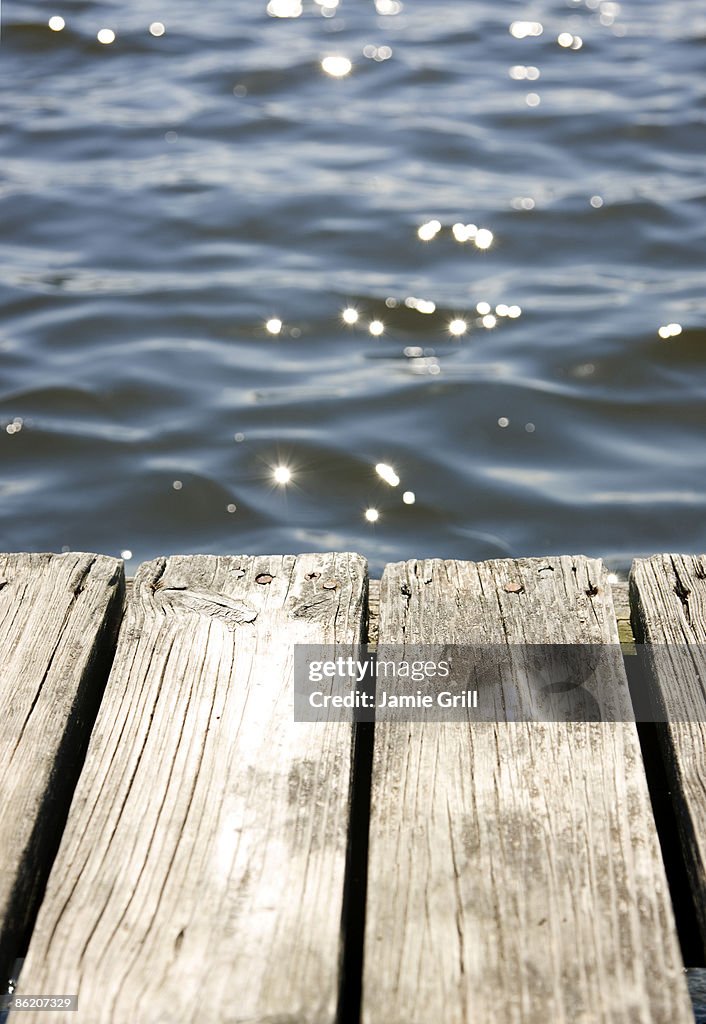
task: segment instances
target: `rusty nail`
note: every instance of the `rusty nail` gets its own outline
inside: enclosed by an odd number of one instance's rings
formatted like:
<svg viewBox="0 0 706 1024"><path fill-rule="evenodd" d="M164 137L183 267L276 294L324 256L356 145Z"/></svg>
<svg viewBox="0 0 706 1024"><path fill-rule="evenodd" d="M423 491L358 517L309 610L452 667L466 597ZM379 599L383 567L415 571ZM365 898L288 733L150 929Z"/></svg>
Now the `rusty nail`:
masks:
<svg viewBox="0 0 706 1024"><path fill-rule="evenodd" d="M323 589L328 590L335 590L339 584L339 581L335 580L326 580L322 585Z"/></svg>
<svg viewBox="0 0 706 1024"><path fill-rule="evenodd" d="M509 582L504 585L504 590L509 593L518 593L523 592L524 588L522 584L517 582Z"/></svg>
<svg viewBox="0 0 706 1024"><path fill-rule="evenodd" d="M271 574L267 573L260 573L256 578L256 583L262 585L266 585L271 583L274 578Z"/></svg>

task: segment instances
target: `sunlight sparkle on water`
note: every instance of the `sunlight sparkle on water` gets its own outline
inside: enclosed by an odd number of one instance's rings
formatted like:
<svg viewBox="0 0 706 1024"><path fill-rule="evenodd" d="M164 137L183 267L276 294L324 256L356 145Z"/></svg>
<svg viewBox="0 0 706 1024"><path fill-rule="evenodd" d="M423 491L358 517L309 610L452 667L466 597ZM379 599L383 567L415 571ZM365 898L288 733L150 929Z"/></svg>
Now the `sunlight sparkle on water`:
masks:
<svg viewBox="0 0 706 1024"><path fill-rule="evenodd" d="M349 74L352 69L352 63L347 57L341 56L328 56L322 60L321 65L323 71L330 76L339 78L344 77Z"/></svg>
<svg viewBox="0 0 706 1024"><path fill-rule="evenodd" d="M160 37L164 35L166 30L165 26L162 22L156 21L150 24L149 29L150 34L155 37Z"/></svg>
<svg viewBox="0 0 706 1024"><path fill-rule="evenodd" d="M115 40L116 36L114 30L107 28L103 28L98 31L97 35L97 39L101 44L108 45L112 44Z"/></svg>
<svg viewBox="0 0 706 1024"><path fill-rule="evenodd" d="M482 322L483 326L488 329L492 329L496 326L497 322L496 317L492 314L488 314L482 317Z"/></svg>
<svg viewBox="0 0 706 1024"><path fill-rule="evenodd" d="M123 560L127 561L133 558L133 554L132 550L125 549L120 552L120 556Z"/></svg>
<svg viewBox="0 0 706 1024"><path fill-rule="evenodd" d="M359 320L359 312L353 307L347 307L342 311L341 316L343 322L349 325L354 325Z"/></svg>
<svg viewBox="0 0 706 1024"><path fill-rule="evenodd" d="M283 486L290 482L291 478L291 472L288 467L282 465L277 467L273 471L273 478L277 484Z"/></svg>
<svg viewBox="0 0 706 1024"><path fill-rule="evenodd" d="M379 517L379 511L374 508L368 508L365 512L365 519L369 522L373 523L378 521Z"/></svg>
<svg viewBox="0 0 706 1024"><path fill-rule="evenodd" d="M457 337L461 336L467 332L468 326L466 321L457 317L449 323L448 330L451 335Z"/></svg>
<svg viewBox="0 0 706 1024"><path fill-rule="evenodd" d="M63 17L59 16L51 16L48 22L48 27L53 31L57 32L62 31L65 27L65 21Z"/></svg>
<svg viewBox="0 0 706 1024"><path fill-rule="evenodd" d="M265 324L265 327L268 332L273 335L277 335L281 332L283 325L282 321L278 318L274 317L268 320Z"/></svg>
<svg viewBox="0 0 706 1024"><path fill-rule="evenodd" d="M541 101L541 97L537 93L531 92L526 95L525 100L526 104L531 107L535 107L539 105Z"/></svg>
<svg viewBox="0 0 706 1024"><path fill-rule="evenodd" d="M419 299L414 296L408 296L405 300L405 306L426 315L432 315L436 310L436 304L431 300Z"/></svg>
<svg viewBox="0 0 706 1024"><path fill-rule="evenodd" d="M536 66L514 65L509 70L509 76L515 80L537 80L540 76L541 72Z"/></svg>
<svg viewBox="0 0 706 1024"><path fill-rule="evenodd" d="M409 505L414 504L416 500L416 494L412 491L405 491L402 497L403 503Z"/></svg>
<svg viewBox="0 0 706 1024"><path fill-rule="evenodd" d="M485 315L491 313L491 308L490 303L483 301L477 303L476 310L479 315Z"/></svg>
<svg viewBox="0 0 706 1024"><path fill-rule="evenodd" d="M375 0L376 12L382 16L393 16L399 14L403 8L403 3L399 0Z"/></svg>
<svg viewBox="0 0 706 1024"><path fill-rule="evenodd" d="M596 209L600 208L604 205L604 201L602 197L598 195L595 195L590 198L590 205Z"/></svg>
<svg viewBox="0 0 706 1024"><path fill-rule="evenodd" d="M509 28L510 34L517 39L523 39L529 37L535 37L540 36L543 32L543 26L540 22L526 21L514 21Z"/></svg>
<svg viewBox="0 0 706 1024"><path fill-rule="evenodd" d="M296 18L301 16L303 12L301 0L269 0L267 7L267 13L270 17L279 18Z"/></svg>
<svg viewBox="0 0 706 1024"><path fill-rule="evenodd" d="M494 237L493 232L485 228L481 228L476 232L475 239L475 243L476 247L482 250L487 250L492 244Z"/></svg>
<svg viewBox="0 0 706 1024"><path fill-rule="evenodd" d="M682 326L676 322L659 327L658 332L659 337L665 340L671 337L676 337L682 333Z"/></svg>
<svg viewBox="0 0 706 1024"><path fill-rule="evenodd" d="M393 467L388 464L382 463L378 463L375 467L376 472L389 486L394 487L398 486L400 482L400 479Z"/></svg>
<svg viewBox="0 0 706 1024"><path fill-rule="evenodd" d="M514 319L519 318L522 312L521 308L518 304L509 306L507 314L509 318Z"/></svg>
<svg viewBox="0 0 706 1024"><path fill-rule="evenodd" d="M363 54L366 58L374 60L378 62L382 62L391 58L392 54L392 49L386 45L378 47L370 44L365 46L363 49Z"/></svg>
<svg viewBox="0 0 706 1024"><path fill-rule="evenodd" d="M476 224L464 224L460 222L453 225L452 230L455 240L461 244L471 240L475 239L478 229Z"/></svg>
<svg viewBox="0 0 706 1024"><path fill-rule="evenodd" d="M421 241L431 241L440 232L442 225L438 220L434 219L421 225L418 229L417 234Z"/></svg>
<svg viewBox="0 0 706 1024"><path fill-rule="evenodd" d="M381 336L384 332L385 328L383 322L379 320L373 320L369 325L369 331L373 336L377 337Z"/></svg>
<svg viewBox="0 0 706 1024"><path fill-rule="evenodd" d="M569 48L573 50L579 50L583 45L583 41L580 36L575 36L568 32L561 32L557 38L557 42L561 48Z"/></svg>

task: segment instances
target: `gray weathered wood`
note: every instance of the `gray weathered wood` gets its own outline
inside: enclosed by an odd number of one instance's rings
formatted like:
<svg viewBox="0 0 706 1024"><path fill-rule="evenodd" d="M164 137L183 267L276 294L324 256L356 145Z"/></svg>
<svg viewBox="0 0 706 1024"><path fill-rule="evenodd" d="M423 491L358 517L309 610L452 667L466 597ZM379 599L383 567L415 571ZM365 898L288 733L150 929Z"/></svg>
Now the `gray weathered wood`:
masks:
<svg viewBox="0 0 706 1024"><path fill-rule="evenodd" d="M704 948L706 955L706 700L704 672L704 646L706 642L706 556L685 556L665 554L635 561L630 580L634 630L639 642L661 646L653 661L653 680L661 705L670 721L660 729L660 739L677 818Z"/></svg>
<svg viewBox="0 0 706 1024"><path fill-rule="evenodd" d="M78 1024L151 1024L240 1022L330 1024L336 1016L352 746L351 723L296 724L293 720L292 663L294 643L352 643L360 639L367 579L365 561L355 554L263 557L175 557L143 565L136 576L109 682L21 980L21 991L79 993Z"/></svg>
<svg viewBox="0 0 706 1024"><path fill-rule="evenodd" d="M55 853L110 662L121 611L123 578L122 563L116 559L86 554L4 554L0 556L0 718L0 736L0 992L4 989L13 961L20 955Z"/></svg>
<svg viewBox="0 0 706 1024"><path fill-rule="evenodd" d="M401 723L375 726L363 999L363 1024L548 1024L684 1024L692 1020L673 917L634 723ZM565 557L482 563L427 561L388 565L382 582L379 643L618 643L617 626L605 572L599 561ZM627 693L622 665L617 658L604 681Z"/></svg>

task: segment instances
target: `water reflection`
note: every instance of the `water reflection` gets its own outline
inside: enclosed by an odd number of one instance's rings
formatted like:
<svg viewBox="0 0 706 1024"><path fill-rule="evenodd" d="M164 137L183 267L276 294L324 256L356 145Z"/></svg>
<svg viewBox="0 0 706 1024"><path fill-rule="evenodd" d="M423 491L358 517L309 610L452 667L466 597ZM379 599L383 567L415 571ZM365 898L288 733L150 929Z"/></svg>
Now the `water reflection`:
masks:
<svg viewBox="0 0 706 1024"><path fill-rule="evenodd" d="M282 465L275 467L273 473L273 478L276 483L281 486L285 486L291 481L292 477L290 469L287 466Z"/></svg>
<svg viewBox="0 0 706 1024"><path fill-rule="evenodd" d="M532 21L514 21L509 27L510 34L517 39L524 39L528 37L539 37L543 32L543 26L540 22Z"/></svg>
<svg viewBox="0 0 706 1024"><path fill-rule="evenodd" d="M339 78L347 76L352 71L352 63L349 58L339 55L332 55L324 58L321 63L322 70L327 74L333 77Z"/></svg>
<svg viewBox="0 0 706 1024"><path fill-rule="evenodd" d="M391 487L397 487L401 480L391 465L383 463L379 463L375 465L376 474Z"/></svg>
<svg viewBox="0 0 706 1024"><path fill-rule="evenodd" d="M468 325L465 320L458 318L451 321L448 326L448 330L451 335L455 337L459 337L465 334L468 329Z"/></svg>
<svg viewBox="0 0 706 1024"><path fill-rule="evenodd" d="M297 18L301 16L303 12L303 8L301 0L269 0L266 10L269 16L275 18Z"/></svg>
<svg viewBox="0 0 706 1024"><path fill-rule="evenodd" d="M63 17L30 3L25 24L9 24L4 54L23 87L6 89L8 154L0 184L7 229L0 270L7 308L1 341L4 532L19 548L128 541L138 558L168 546L225 550L241 537L254 547L282 547L304 536L398 557L420 548L467 554L554 549L574 539L598 552L604 536L594 514L584 516L582 493L619 506L639 495L629 523L614 516L614 556L642 547L672 527L644 501L696 509L679 537L703 537L699 503L680 475L699 478L704 314L694 211L704 188L695 138L698 31L666 2L630 9L602 0L525 8L523 21L482 2L470 23L466 2L403 5L395 0L270 0L201 16L170 7L168 48L150 43L168 31L129 0L108 29L80 4ZM515 465L527 471L520 494Z"/></svg>

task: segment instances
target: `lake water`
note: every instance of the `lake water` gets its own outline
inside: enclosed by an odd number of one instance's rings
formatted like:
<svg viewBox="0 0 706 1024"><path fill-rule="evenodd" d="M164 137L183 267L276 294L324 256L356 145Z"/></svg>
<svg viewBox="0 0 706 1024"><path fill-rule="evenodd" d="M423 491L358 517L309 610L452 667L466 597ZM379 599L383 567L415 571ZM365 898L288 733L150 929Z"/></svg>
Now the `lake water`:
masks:
<svg viewBox="0 0 706 1024"><path fill-rule="evenodd" d="M129 573L141 559L172 552L285 552L348 548L368 555L376 572L386 561L419 556L471 558L570 552L602 555L619 572L640 552L706 549L706 290L704 286L704 141L706 9L698 0L472 2L468 0L302 0L250 0L6 3L2 4L0 167L0 548L126 552Z"/></svg>

